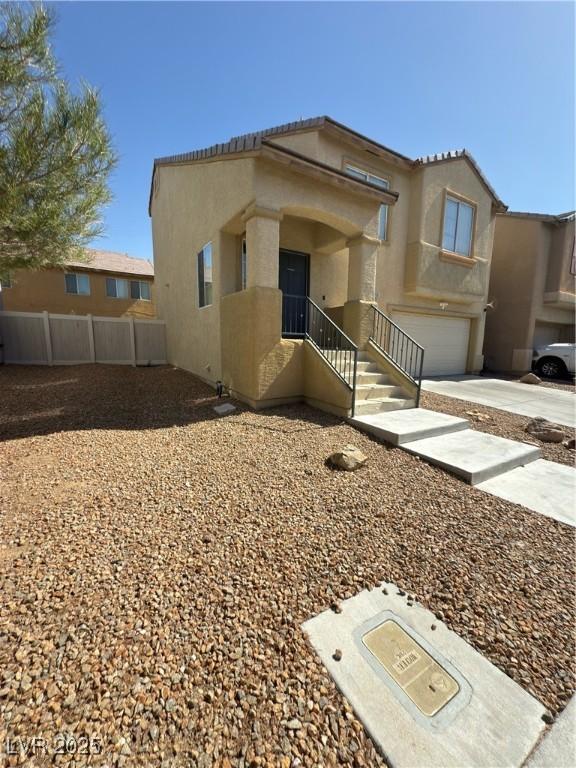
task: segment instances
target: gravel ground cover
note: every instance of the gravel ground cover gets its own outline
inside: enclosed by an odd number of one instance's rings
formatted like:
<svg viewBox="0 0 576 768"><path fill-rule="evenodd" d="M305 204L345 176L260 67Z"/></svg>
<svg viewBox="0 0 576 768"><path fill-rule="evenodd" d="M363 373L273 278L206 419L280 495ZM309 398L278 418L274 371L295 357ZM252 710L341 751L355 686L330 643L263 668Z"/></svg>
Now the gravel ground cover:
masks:
<svg viewBox="0 0 576 768"><path fill-rule="evenodd" d="M468 419L472 428L481 431L517 441L536 445L540 448L542 458L574 467L575 451L560 443L544 443L525 431L525 427L532 419L528 417L511 413L470 402L433 393L422 390L420 403L421 407ZM574 432L569 427L565 427L567 438L574 436Z"/></svg>
<svg viewBox="0 0 576 768"><path fill-rule="evenodd" d="M135 766L378 766L384 763L301 633L300 622L383 579L391 579L432 611L556 714L574 691L574 531L567 526L483 493L397 449L386 448L337 419L299 405L258 414L240 407L231 417L214 416L212 391L191 376L168 368L140 369L87 366L47 369L6 366L0 370L0 739L40 735L50 743L61 732L102 740L102 755L56 757L54 763ZM331 471L323 462L330 452L352 442L369 457L366 466L354 473ZM43 765L43 757L27 758L25 766Z"/></svg>

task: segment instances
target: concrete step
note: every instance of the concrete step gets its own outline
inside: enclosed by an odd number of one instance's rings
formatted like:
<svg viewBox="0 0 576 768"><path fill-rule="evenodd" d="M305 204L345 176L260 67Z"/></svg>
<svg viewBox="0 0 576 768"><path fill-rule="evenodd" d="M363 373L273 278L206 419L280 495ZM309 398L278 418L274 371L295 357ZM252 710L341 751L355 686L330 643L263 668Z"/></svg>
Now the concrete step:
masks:
<svg viewBox="0 0 576 768"><path fill-rule="evenodd" d="M429 437L434 437L469 428L469 422L464 419L420 408L414 408L406 410L400 410L390 413L381 413L354 417L350 421L354 426L361 430L372 434L382 440L395 445L403 445L409 442Z"/></svg>
<svg viewBox="0 0 576 768"><path fill-rule="evenodd" d="M391 377L378 371L373 372L357 372L356 385L359 386L381 384L391 384Z"/></svg>
<svg viewBox="0 0 576 768"><path fill-rule="evenodd" d="M403 391L402 388L393 384L373 384L356 386L356 400L378 399L388 397L398 397L403 395Z"/></svg>
<svg viewBox="0 0 576 768"><path fill-rule="evenodd" d="M357 366L357 373L364 372L378 372L379 370L378 366L373 362L367 360L365 361L358 361Z"/></svg>
<svg viewBox="0 0 576 768"><path fill-rule="evenodd" d="M471 485L476 485L517 467L526 465L540 457L540 448L481 432L466 429L448 434L411 441L402 446L404 450L421 457L427 461L461 477Z"/></svg>
<svg viewBox="0 0 576 768"><path fill-rule="evenodd" d="M411 408L415 408L415 400L401 397L386 397L388 398L357 400L355 406L355 416L359 416L369 414L376 414L385 412Z"/></svg>

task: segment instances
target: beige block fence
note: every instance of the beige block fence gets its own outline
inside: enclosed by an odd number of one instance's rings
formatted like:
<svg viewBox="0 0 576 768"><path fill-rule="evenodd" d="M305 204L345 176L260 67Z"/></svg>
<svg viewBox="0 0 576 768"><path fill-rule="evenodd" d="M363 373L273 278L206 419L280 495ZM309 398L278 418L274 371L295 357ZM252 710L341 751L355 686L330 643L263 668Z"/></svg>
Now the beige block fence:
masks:
<svg viewBox="0 0 576 768"><path fill-rule="evenodd" d="M139 320L131 317L115 318L87 315L65 315L61 314L0 311L0 342L4 346L0 353L0 359L7 363L41 365L61 365L91 363L138 365L158 365L167 363L165 333L165 323L161 320Z"/></svg>

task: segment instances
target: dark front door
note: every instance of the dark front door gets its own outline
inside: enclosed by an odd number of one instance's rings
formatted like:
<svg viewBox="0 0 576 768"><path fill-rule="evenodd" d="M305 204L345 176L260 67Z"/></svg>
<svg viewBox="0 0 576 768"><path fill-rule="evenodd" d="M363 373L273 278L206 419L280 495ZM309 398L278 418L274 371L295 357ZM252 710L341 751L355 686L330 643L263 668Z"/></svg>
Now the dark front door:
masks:
<svg viewBox="0 0 576 768"><path fill-rule="evenodd" d="M282 335L286 337L304 337L306 330L307 302L309 284L309 258L308 254L280 249L279 258L279 287L283 294L282 317Z"/></svg>

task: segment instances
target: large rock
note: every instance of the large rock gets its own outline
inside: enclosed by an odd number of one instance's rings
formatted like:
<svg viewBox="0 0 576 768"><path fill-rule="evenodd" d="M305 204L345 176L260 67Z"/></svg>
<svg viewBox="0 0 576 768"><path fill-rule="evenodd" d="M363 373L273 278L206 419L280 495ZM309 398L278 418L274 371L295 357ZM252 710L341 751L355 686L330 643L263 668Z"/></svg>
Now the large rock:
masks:
<svg viewBox="0 0 576 768"><path fill-rule="evenodd" d="M353 445L347 445L341 450L335 452L328 457L327 461L332 466L347 471L353 471L359 468L367 461L367 457L356 447Z"/></svg>
<svg viewBox="0 0 576 768"><path fill-rule="evenodd" d="M533 373L529 372L520 378L519 381L521 383L525 383L535 385L540 384L542 380L538 376Z"/></svg>
<svg viewBox="0 0 576 768"><path fill-rule="evenodd" d="M525 431L532 435L543 442L560 443L565 439L566 435L563 427L547 420L541 417L536 417L527 424Z"/></svg>

